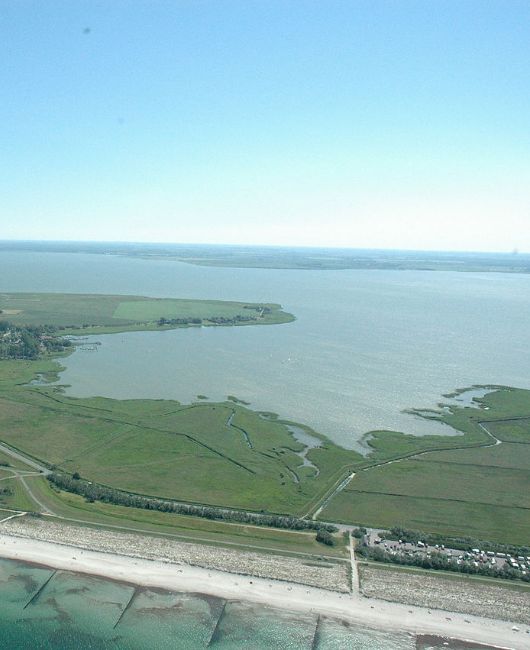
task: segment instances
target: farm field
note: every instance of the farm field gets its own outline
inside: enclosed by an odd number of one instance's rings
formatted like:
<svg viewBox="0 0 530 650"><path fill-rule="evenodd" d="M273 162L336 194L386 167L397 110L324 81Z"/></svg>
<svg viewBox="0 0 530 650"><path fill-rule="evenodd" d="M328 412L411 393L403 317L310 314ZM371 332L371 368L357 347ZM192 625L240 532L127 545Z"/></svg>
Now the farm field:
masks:
<svg viewBox="0 0 530 650"><path fill-rule="evenodd" d="M503 468L511 468L523 470L528 470L530 467L530 444L520 443L505 443L494 447L442 451L429 454L429 460L432 461L448 462L448 463L469 465L476 468L484 467ZM489 430L494 430L490 425ZM528 439L530 442L530 434Z"/></svg>
<svg viewBox="0 0 530 650"><path fill-rule="evenodd" d="M51 325L65 329L63 333L77 334L104 333L170 328L181 326L184 324L169 323L159 326L158 319L201 319L204 326L217 324L210 319L234 319L233 325L278 324L295 320L292 315L282 311L280 305L207 300L160 299L138 296L85 294L39 293L1 293L0 298L0 319L8 321L16 325ZM236 320L250 318L255 320Z"/></svg>
<svg viewBox="0 0 530 650"><path fill-rule="evenodd" d="M505 442L509 442L525 444L530 444L530 418L521 418L519 419L506 420L501 422L488 422L487 427L497 438Z"/></svg>
<svg viewBox="0 0 530 650"><path fill-rule="evenodd" d="M493 438L487 446L429 452L407 459L366 469L358 473L344 491L335 496L320 516L331 520L348 521L383 528L398 525L409 528L455 535L465 535L494 541L527 544L530 536L530 431L525 436L518 419L530 411L530 391L502 388L480 400L482 409L453 407L452 413L441 416L444 421L458 422L464 430L474 430L479 422L500 441L496 444Z"/></svg>

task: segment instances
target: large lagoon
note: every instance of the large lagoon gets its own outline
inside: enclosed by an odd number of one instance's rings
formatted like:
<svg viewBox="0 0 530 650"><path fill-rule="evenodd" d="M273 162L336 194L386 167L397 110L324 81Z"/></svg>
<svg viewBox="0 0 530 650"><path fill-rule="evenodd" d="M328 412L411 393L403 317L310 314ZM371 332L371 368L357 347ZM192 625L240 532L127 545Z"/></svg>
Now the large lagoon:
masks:
<svg viewBox="0 0 530 650"><path fill-rule="evenodd" d="M97 353L79 350L63 361L66 368L60 379L72 396L101 395L114 398L170 398L189 403L201 393L216 401L232 395L249 402L253 408L277 412L281 417L307 424L349 448L366 432L383 428L418 434L437 432L454 433L452 429L405 414L403 409L435 407L444 393L475 384L501 384L530 388L530 348L528 341L530 318L530 276L513 274L404 271L311 271L201 267L178 262L92 254L1 252L0 257L0 291L26 291L104 293L282 303L298 320L286 325L250 327L210 327L97 336Z"/></svg>

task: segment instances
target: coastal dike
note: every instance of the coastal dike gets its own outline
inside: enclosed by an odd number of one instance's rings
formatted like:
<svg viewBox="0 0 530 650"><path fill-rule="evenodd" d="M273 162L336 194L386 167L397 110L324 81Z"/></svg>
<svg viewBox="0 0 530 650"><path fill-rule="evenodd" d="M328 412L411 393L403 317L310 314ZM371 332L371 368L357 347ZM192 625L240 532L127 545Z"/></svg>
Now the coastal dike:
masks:
<svg viewBox="0 0 530 650"><path fill-rule="evenodd" d="M304 559L273 554L263 554L214 546L177 541L169 538L67 524L44 517L14 517L0 524L0 533L4 534L94 551L175 564L193 566L236 574L296 583L347 594L350 589L350 566L348 561L318 560L318 557Z"/></svg>

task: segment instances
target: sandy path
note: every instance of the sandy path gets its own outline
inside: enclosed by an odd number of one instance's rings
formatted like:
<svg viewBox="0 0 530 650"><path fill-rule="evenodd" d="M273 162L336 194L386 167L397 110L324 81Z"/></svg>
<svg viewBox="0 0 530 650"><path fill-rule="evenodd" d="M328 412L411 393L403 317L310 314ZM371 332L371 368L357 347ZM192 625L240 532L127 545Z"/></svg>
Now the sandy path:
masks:
<svg viewBox="0 0 530 650"><path fill-rule="evenodd" d="M60 569L96 575L140 585L189 592L198 592L228 599L250 601L285 609L317 613L343 619L372 628L432 634L470 640L518 650L530 650L530 636L523 625L518 633L512 629L513 625L506 622L413 607L303 586L297 584L232 574L185 565L171 564L106 553L83 550L79 548L0 534L0 557L37 563Z"/></svg>

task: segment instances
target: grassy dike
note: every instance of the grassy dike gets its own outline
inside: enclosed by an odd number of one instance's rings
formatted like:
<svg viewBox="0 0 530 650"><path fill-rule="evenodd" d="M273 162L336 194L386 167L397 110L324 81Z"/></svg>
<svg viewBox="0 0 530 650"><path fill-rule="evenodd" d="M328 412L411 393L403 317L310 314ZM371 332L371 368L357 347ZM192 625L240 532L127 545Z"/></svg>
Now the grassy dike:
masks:
<svg viewBox="0 0 530 650"><path fill-rule="evenodd" d="M372 452L366 457L342 448L316 432L302 426L322 442L306 456L316 467L302 466L303 445L294 438L286 421L251 410L238 400L184 404L169 400L114 400L102 398L77 399L66 396L57 387L27 384L38 375L52 380L58 371L57 359L50 357L32 361L0 361L0 440L55 469L69 474L78 473L89 481L131 493L222 508L298 516L312 515L324 504L319 520L385 527L396 525L428 531L464 535L511 543L526 543L530 535L528 492L530 477L530 392L513 389L500 389L480 401L481 408L453 407L428 414L463 432L460 436L412 436L394 432L373 432L367 439ZM257 527L208 521L199 518L85 501L79 496L55 490L39 475L25 478L37 502L21 488L21 479L4 477L18 488L0 500L0 507L42 510L38 502L62 517L104 524L164 530L169 534L216 540L246 540L245 544L304 549L308 552L333 552L314 542L314 533L264 532ZM90 328L158 327L154 318L227 318L250 312L264 319L263 304L162 300L117 296L68 296L64 294L1 294L1 317L35 325L39 320L64 328L91 312ZM274 305L269 307L268 318L293 319ZM336 486L352 471L356 475L344 490L334 493ZM28 508L28 498L36 507Z"/></svg>

